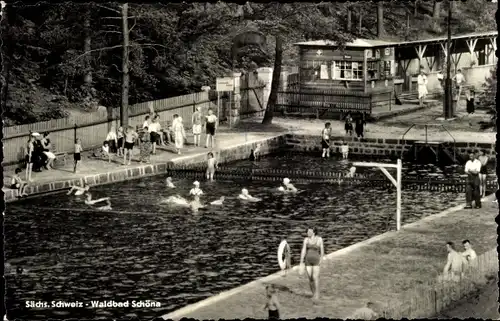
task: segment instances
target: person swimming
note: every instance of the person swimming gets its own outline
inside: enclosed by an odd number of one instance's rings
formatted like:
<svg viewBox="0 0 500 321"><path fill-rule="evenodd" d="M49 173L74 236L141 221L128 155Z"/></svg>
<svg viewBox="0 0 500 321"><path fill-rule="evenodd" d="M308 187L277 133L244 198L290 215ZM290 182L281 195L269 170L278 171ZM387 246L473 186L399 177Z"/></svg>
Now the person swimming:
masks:
<svg viewBox="0 0 500 321"><path fill-rule="evenodd" d="M286 178L283 179L283 185L285 186L281 186L277 189L281 192L290 192L295 193L298 191L296 187L292 184L290 183L290 179Z"/></svg>
<svg viewBox="0 0 500 321"><path fill-rule="evenodd" d="M111 206L110 198L108 197L101 198L93 201L91 193L88 193L87 191L86 195L85 204L90 205L94 205L98 203L105 202L106 202L106 205L98 207L95 208L98 210L110 210L112 209Z"/></svg>
<svg viewBox="0 0 500 321"><path fill-rule="evenodd" d="M354 176L356 172L356 167L352 166L353 167L350 167L348 174L347 172L347 177L351 177L350 178L354 177Z"/></svg>
<svg viewBox="0 0 500 321"><path fill-rule="evenodd" d="M225 198L226 197L222 196L217 200L213 201L209 204L214 205L223 205L223 203L225 199Z"/></svg>
<svg viewBox="0 0 500 321"><path fill-rule="evenodd" d="M171 204L188 207L190 206L190 202L184 198L178 195L173 195L175 196L170 196L166 199L161 202Z"/></svg>
<svg viewBox="0 0 500 321"><path fill-rule="evenodd" d="M76 186L72 186L70 190L68 191L67 195L69 195L74 192L74 195L77 196L83 195L85 193L89 191L90 187L90 186L85 183L83 183L83 187Z"/></svg>
<svg viewBox="0 0 500 321"><path fill-rule="evenodd" d="M175 188L175 185L173 184L172 179L171 177L167 177L166 182L167 187L170 188Z"/></svg>
<svg viewBox="0 0 500 321"><path fill-rule="evenodd" d="M261 199L254 197L250 195L248 190L245 188L244 187L238 197L240 200L244 200L248 201L257 202L261 200Z"/></svg>

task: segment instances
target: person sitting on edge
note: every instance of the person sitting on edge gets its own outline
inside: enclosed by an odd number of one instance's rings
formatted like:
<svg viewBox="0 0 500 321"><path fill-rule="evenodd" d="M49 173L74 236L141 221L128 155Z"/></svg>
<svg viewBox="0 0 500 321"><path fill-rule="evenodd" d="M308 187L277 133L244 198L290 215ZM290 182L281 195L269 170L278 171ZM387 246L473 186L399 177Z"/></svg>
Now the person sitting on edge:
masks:
<svg viewBox="0 0 500 321"><path fill-rule="evenodd" d="M285 186L281 186L277 189L280 191L283 192L292 192L294 193L298 191L293 184L290 183L290 179L286 178L283 179L283 185Z"/></svg>
<svg viewBox="0 0 500 321"><path fill-rule="evenodd" d="M222 196L217 200L213 201L209 204L214 205L223 205L223 203L225 199L225 198L226 197Z"/></svg>
<svg viewBox="0 0 500 321"><path fill-rule="evenodd" d="M354 166L350 167L349 171L346 176L346 177L351 178L353 178L356 172L356 168L357 167Z"/></svg>
<svg viewBox="0 0 500 321"><path fill-rule="evenodd" d="M447 262L443 270L442 280L449 281L449 280L458 281L462 277L465 260L463 256L456 251L455 246L453 242L447 242L446 246L448 253Z"/></svg>
<svg viewBox="0 0 500 321"><path fill-rule="evenodd" d="M175 185L173 184L172 179L171 177L167 177L166 182L167 187L170 188L175 188Z"/></svg>
<svg viewBox="0 0 500 321"><path fill-rule="evenodd" d="M11 189L13 189L17 191L17 196L18 198L27 196L27 194L25 190L28 184L24 181L21 178L19 174L23 171L19 168L16 168L15 173L12 178L11 181Z"/></svg>
<svg viewBox="0 0 500 321"><path fill-rule="evenodd" d="M76 186L72 186L70 190L68 191L67 195L69 195L73 192L75 192L74 195L77 196L83 195L85 193L89 191L90 187L90 186L85 183L83 183L83 187Z"/></svg>
<svg viewBox="0 0 500 321"><path fill-rule="evenodd" d="M470 264L474 263L477 257L477 255L475 251L472 247L469 240L465 239L467 240L462 241L465 251L460 254L465 258L465 259L468 264Z"/></svg>
<svg viewBox="0 0 500 321"><path fill-rule="evenodd" d="M261 143L257 144L255 150L253 150L253 154L254 158L255 161L259 161L260 160L261 148L261 144L259 144Z"/></svg>
<svg viewBox="0 0 500 321"><path fill-rule="evenodd" d="M378 319L378 315L374 310L375 305L371 302L367 302L365 306L356 310L348 319L357 320L355 319L366 320L374 320Z"/></svg>
<svg viewBox="0 0 500 321"><path fill-rule="evenodd" d="M254 197L250 195L248 190L245 188L244 187L238 197L239 199L244 200L255 202L260 201L261 199Z"/></svg>
<svg viewBox="0 0 500 321"><path fill-rule="evenodd" d="M264 310L268 310L268 319L280 319L280 314L281 306L277 297L276 293L276 289L273 284L270 284L266 286L267 301L264 307Z"/></svg>
<svg viewBox="0 0 500 321"><path fill-rule="evenodd" d="M341 143L340 149L342 156L343 159L347 159L348 158L349 148L348 144L344 141L342 141L342 145Z"/></svg>

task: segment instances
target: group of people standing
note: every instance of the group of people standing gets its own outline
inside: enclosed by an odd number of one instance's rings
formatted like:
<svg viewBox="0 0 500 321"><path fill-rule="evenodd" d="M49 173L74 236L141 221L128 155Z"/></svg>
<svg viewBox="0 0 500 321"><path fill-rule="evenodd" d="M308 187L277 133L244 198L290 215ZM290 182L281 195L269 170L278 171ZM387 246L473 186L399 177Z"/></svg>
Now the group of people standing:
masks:
<svg viewBox="0 0 500 321"><path fill-rule="evenodd" d="M487 166L489 158L483 150L476 152L471 151L469 154L469 159L466 163L465 168L465 174L467 174L466 191L466 209L471 209L473 200L475 204L475 208L481 208L481 198L485 196L487 186L487 178L488 170Z"/></svg>
<svg viewBox="0 0 500 321"><path fill-rule="evenodd" d="M30 182L32 181L32 171L40 172L44 169L49 170L53 168L56 157L52 149L52 145L49 132L45 132L43 136L38 133L34 132L30 134L26 147L26 154L25 158L26 168L26 180Z"/></svg>

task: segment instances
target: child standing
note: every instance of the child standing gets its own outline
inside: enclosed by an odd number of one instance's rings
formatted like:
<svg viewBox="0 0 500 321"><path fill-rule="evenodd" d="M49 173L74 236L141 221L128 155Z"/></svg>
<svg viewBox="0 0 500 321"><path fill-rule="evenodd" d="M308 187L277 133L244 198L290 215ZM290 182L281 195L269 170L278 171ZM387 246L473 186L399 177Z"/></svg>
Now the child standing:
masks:
<svg viewBox="0 0 500 321"><path fill-rule="evenodd" d="M468 114L474 114L475 110L474 99L475 101L475 94L474 90L470 90L466 92L466 109Z"/></svg>
<svg viewBox="0 0 500 321"><path fill-rule="evenodd" d="M330 127L331 125L328 121L326 124L325 122L325 127L322 131L322 141L321 146L322 144L322 149L323 153L322 154L322 158L329 157L330 157L330 139L331 129Z"/></svg>
<svg viewBox="0 0 500 321"><path fill-rule="evenodd" d="M15 174L12 178L11 183L11 189L13 189L17 191L17 196L18 198L22 197L27 196L25 190L27 186L27 183L22 180L19 174L23 171L19 168L15 169Z"/></svg>
<svg viewBox="0 0 500 321"><path fill-rule="evenodd" d="M103 143L102 150L102 154L103 158L108 158L108 162L111 162L110 145L109 147L108 141L106 141Z"/></svg>
<svg viewBox="0 0 500 321"><path fill-rule="evenodd" d="M213 181L214 179L215 170L217 169L217 161L215 158L213 153L211 152L208 153L207 165L206 176L207 180Z"/></svg>
<svg viewBox="0 0 500 321"><path fill-rule="evenodd" d="M81 162L81 153L83 150L82 145L81 147L81 142L80 138L77 138L75 142L74 153L74 173L76 173L77 169L77 165L80 160Z"/></svg>
<svg viewBox="0 0 500 321"><path fill-rule="evenodd" d="M276 295L276 291L274 285L271 284L266 286L267 302L265 305L264 309L268 309L268 319L280 319L280 315L279 311L281 307L280 308L280 304Z"/></svg>
<svg viewBox="0 0 500 321"><path fill-rule="evenodd" d="M349 158L348 157L349 147L345 141L342 141L342 145L340 146L340 150L342 154L342 158L345 159Z"/></svg>
<svg viewBox="0 0 500 321"><path fill-rule="evenodd" d="M118 143L117 150L117 154L118 156L122 156L124 148L124 138L123 127L120 126L118 129L117 134L117 145Z"/></svg>
<svg viewBox="0 0 500 321"><path fill-rule="evenodd" d="M353 119L350 113L348 113L345 119L345 129L346 135L352 136L353 130Z"/></svg>

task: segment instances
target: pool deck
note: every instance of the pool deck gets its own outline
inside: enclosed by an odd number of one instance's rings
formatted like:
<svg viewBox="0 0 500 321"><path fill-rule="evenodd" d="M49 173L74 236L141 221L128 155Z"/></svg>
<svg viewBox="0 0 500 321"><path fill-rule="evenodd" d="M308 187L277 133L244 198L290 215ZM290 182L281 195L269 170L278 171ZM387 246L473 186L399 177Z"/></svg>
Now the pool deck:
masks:
<svg viewBox="0 0 500 321"><path fill-rule="evenodd" d="M435 279L444 266L446 259L445 243L452 240L458 245L464 237L471 240L478 255L486 252L496 247L496 224L494 219L498 212L498 205L492 202L493 196L485 198L482 211L467 210L459 206L406 225L398 232L388 232L329 254L321 267L321 300L313 304L305 275L300 277L297 266L285 277L280 272L228 291L162 316L162 318L177 320L184 318L204 320L213 319L263 319L267 316L263 308L265 301L265 286L273 283L278 290L278 297L282 307L281 318L312 318L321 317L345 319L369 301L374 302L378 313L390 303L392 307L405 303L401 298L415 286Z"/></svg>
<svg viewBox="0 0 500 321"><path fill-rule="evenodd" d="M236 129L230 129L221 125L217 138L217 145L214 151L229 151L237 146L248 145L288 133L306 135L319 135L324 125L325 120L304 120L281 118L275 118L271 126L260 126L260 119L251 119L243 121ZM88 177L100 174L114 175L118 171L130 171L140 169L134 177L155 174L156 167L150 170L147 165L139 163L137 159L139 151L136 149L131 166L122 165L122 159L116 158L110 163L101 159L89 158L84 156L76 174L72 172L72 156L68 155L67 165L59 166L52 170L33 173L28 193L36 193L56 189L52 186L44 186L49 183L66 182L63 187L69 187L70 181L84 180ZM169 162L182 163L204 156L210 150L203 148L197 148L188 145L182 156L166 150L158 150L156 155L151 155L151 164L160 166ZM400 138L407 129L387 126L380 126L375 123L367 125L365 138L385 138L394 139ZM495 143L495 133L450 132L457 142ZM427 138L431 141L450 141L449 133L437 130L429 129ZM333 136L344 136L344 124L340 121L331 120ZM406 139L422 140L425 136L424 130L415 128L406 135ZM9 186L11 177L16 166L4 167L4 186ZM15 200L13 190L3 187L6 201ZM205 137L202 134L202 142ZM192 141L192 137L187 139ZM98 181L90 180L94 183Z"/></svg>

